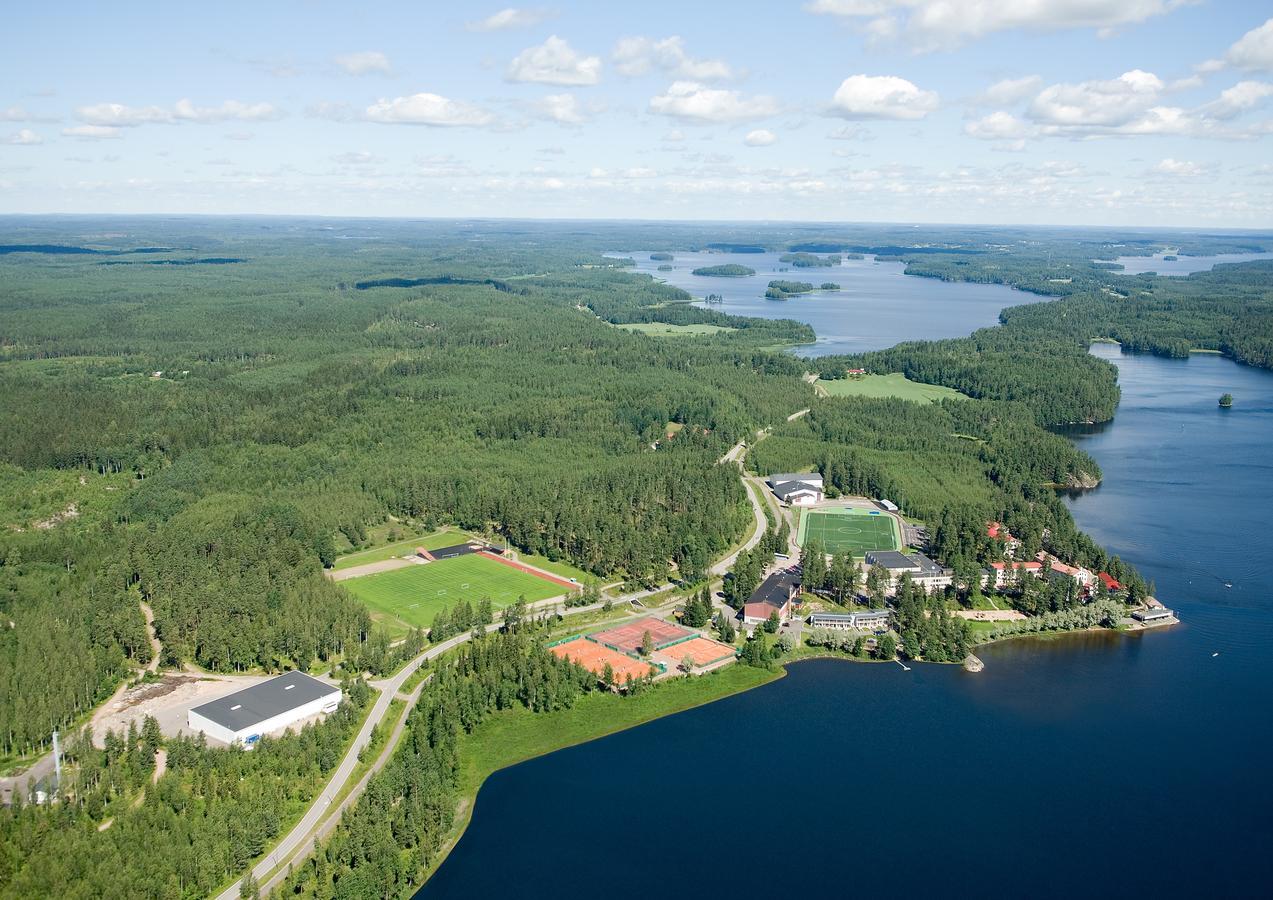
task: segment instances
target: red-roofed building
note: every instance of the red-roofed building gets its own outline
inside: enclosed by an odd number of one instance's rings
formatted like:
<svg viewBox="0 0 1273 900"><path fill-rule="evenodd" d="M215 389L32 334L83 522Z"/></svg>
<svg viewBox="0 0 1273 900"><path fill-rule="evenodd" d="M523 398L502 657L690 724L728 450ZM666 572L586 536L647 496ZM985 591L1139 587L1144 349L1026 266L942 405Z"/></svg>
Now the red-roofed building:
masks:
<svg viewBox="0 0 1273 900"><path fill-rule="evenodd" d="M1097 576L1105 587L1110 593L1116 593L1122 591L1122 585L1107 572L1100 572Z"/></svg>
<svg viewBox="0 0 1273 900"><path fill-rule="evenodd" d="M986 534L990 539L1001 542L1004 546L1004 556L1012 558L1021 545L1020 541L1016 538L999 522L994 521L987 523Z"/></svg>
<svg viewBox="0 0 1273 900"><path fill-rule="evenodd" d="M1087 589L1095 582L1096 576L1089 570L1081 566L1077 567L1065 563L1044 551L1040 551L1038 558L1041 563L1050 563L1050 576L1056 578L1068 578L1072 580L1082 589Z"/></svg>
<svg viewBox="0 0 1273 900"><path fill-rule="evenodd" d="M1037 578L1041 576L1042 564L1034 561L1022 562L991 562L982 584L998 589L1018 583L1025 574L1029 574Z"/></svg>

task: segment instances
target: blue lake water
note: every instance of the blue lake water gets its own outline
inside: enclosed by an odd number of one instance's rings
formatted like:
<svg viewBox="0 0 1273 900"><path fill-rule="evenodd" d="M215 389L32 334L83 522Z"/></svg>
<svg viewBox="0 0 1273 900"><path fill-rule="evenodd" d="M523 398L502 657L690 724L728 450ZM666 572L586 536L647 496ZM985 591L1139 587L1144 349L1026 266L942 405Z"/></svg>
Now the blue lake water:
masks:
<svg viewBox="0 0 1273 900"><path fill-rule="evenodd" d="M698 301L710 294L720 295L724 302L710 307L729 314L771 318L792 318L812 325L817 335L817 343L796 349L800 355L825 355L887 348L902 341L966 336L972 330L997 324L999 311L1006 307L1039 301L1044 298L1000 285L941 282L903 275L904 263L867 259L843 261L838 267L796 268L779 261L780 254L676 253L673 262L649 260L649 250L614 254L634 258L637 272L648 274L688 291ZM806 281L817 286L826 281L840 284L841 290L798 295L782 302L763 297L770 280ZM741 278L693 276L694 268L737 263L756 270L756 275ZM657 271L660 265L672 265L672 271Z"/></svg>
<svg viewBox="0 0 1273 900"><path fill-rule="evenodd" d="M1200 271L1207 271L1217 265L1228 263L1236 263L1273 258L1273 253L1242 253L1238 254L1222 254L1206 256L1179 256L1173 260L1168 260L1163 257L1172 254L1158 254L1151 256L1141 256L1119 257L1115 261L1123 266L1121 274L1133 275L1151 272L1164 276L1183 276Z"/></svg>
<svg viewBox="0 0 1273 900"><path fill-rule="evenodd" d="M1097 346L1092 351L1119 364L1123 399L1115 422L1073 436L1104 467L1105 484L1069 502L1079 525L1157 582L1158 595L1185 618L1175 629L1133 636L1098 634L1010 642L982 650L988 668L976 676L950 666L806 662L772 685L496 773L481 790L469 831L419 897L486 897L512 890L518 897L560 897L564 892L611 897L704 896L841 897L859 893L1006 897L1267 896L1273 835L1273 578L1273 374L1207 355L1181 360L1121 355L1117 347ZM1222 412L1215 401L1226 390L1235 396L1235 408Z"/></svg>

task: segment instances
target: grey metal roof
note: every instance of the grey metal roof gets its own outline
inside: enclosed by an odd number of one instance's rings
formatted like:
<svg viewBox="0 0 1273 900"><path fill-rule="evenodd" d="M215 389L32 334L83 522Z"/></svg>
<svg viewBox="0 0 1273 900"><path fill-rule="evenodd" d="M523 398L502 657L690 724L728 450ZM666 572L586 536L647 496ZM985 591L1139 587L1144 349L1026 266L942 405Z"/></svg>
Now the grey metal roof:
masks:
<svg viewBox="0 0 1273 900"><path fill-rule="evenodd" d="M871 564L878 564L890 569L912 569L920 567L917 562L901 552L891 551L874 551L866 555L867 562Z"/></svg>
<svg viewBox="0 0 1273 900"><path fill-rule="evenodd" d="M747 601L749 603L763 603L778 609L789 600L792 589L800 584L799 579L792 571L784 570L770 575L760 584Z"/></svg>
<svg viewBox="0 0 1273 900"><path fill-rule="evenodd" d="M292 671L192 709L196 713L234 732L252 726L339 690L337 686L329 685L298 671Z"/></svg>
<svg viewBox="0 0 1273 900"><path fill-rule="evenodd" d="M922 574L929 575L935 575L946 574L947 569L922 553L916 552L910 555L910 559L919 565Z"/></svg>
<svg viewBox="0 0 1273 900"><path fill-rule="evenodd" d="M823 483L823 479L820 473L814 472L808 473L783 473L770 475L767 480L770 485L775 487L779 485L796 482L801 482L808 483L816 487L820 487Z"/></svg>
<svg viewBox="0 0 1273 900"><path fill-rule="evenodd" d="M781 482L772 486L773 493L780 499L784 499L802 490L821 493L822 487L820 483L811 482L802 480L791 482Z"/></svg>

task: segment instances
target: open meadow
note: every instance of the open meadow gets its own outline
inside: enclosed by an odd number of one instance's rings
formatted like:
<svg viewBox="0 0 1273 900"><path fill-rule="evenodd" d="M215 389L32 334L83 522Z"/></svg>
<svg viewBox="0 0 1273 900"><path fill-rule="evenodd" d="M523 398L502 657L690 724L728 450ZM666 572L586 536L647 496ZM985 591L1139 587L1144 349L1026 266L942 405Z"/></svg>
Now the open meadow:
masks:
<svg viewBox="0 0 1273 900"><path fill-rule="evenodd" d="M829 380L818 380L815 384L829 395L835 397L895 398L927 403L948 399L969 399L965 394L944 386L911 381L903 373L895 372L884 375L869 375Z"/></svg>

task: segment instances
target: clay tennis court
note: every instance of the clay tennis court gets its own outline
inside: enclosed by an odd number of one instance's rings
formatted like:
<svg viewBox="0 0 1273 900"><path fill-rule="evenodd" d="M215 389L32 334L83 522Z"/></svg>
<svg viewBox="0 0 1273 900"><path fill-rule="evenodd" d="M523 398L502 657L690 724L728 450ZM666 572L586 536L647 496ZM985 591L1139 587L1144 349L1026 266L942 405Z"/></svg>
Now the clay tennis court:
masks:
<svg viewBox="0 0 1273 900"><path fill-rule="evenodd" d="M575 638L548 648L557 657L569 659L599 676L608 662L614 674L616 683L622 684L629 674L635 679L651 674L653 667L649 664L635 659L589 640Z"/></svg>
<svg viewBox="0 0 1273 900"><path fill-rule="evenodd" d="M706 666L734 656L736 650L728 645L703 637L695 637L691 639L669 646L665 650L659 651L660 655L670 658L678 666L687 656L696 667Z"/></svg>
<svg viewBox="0 0 1273 900"><path fill-rule="evenodd" d="M480 551L481 555L523 572L561 586L571 591L581 589L580 585L563 578L558 577L539 569L518 562L488 551Z"/></svg>
<svg viewBox="0 0 1273 900"><path fill-rule="evenodd" d="M625 653L634 653L640 650L644 633L649 631L655 649L660 649L679 640L692 636L694 632L653 616L647 616L588 636L589 640L602 644Z"/></svg>

